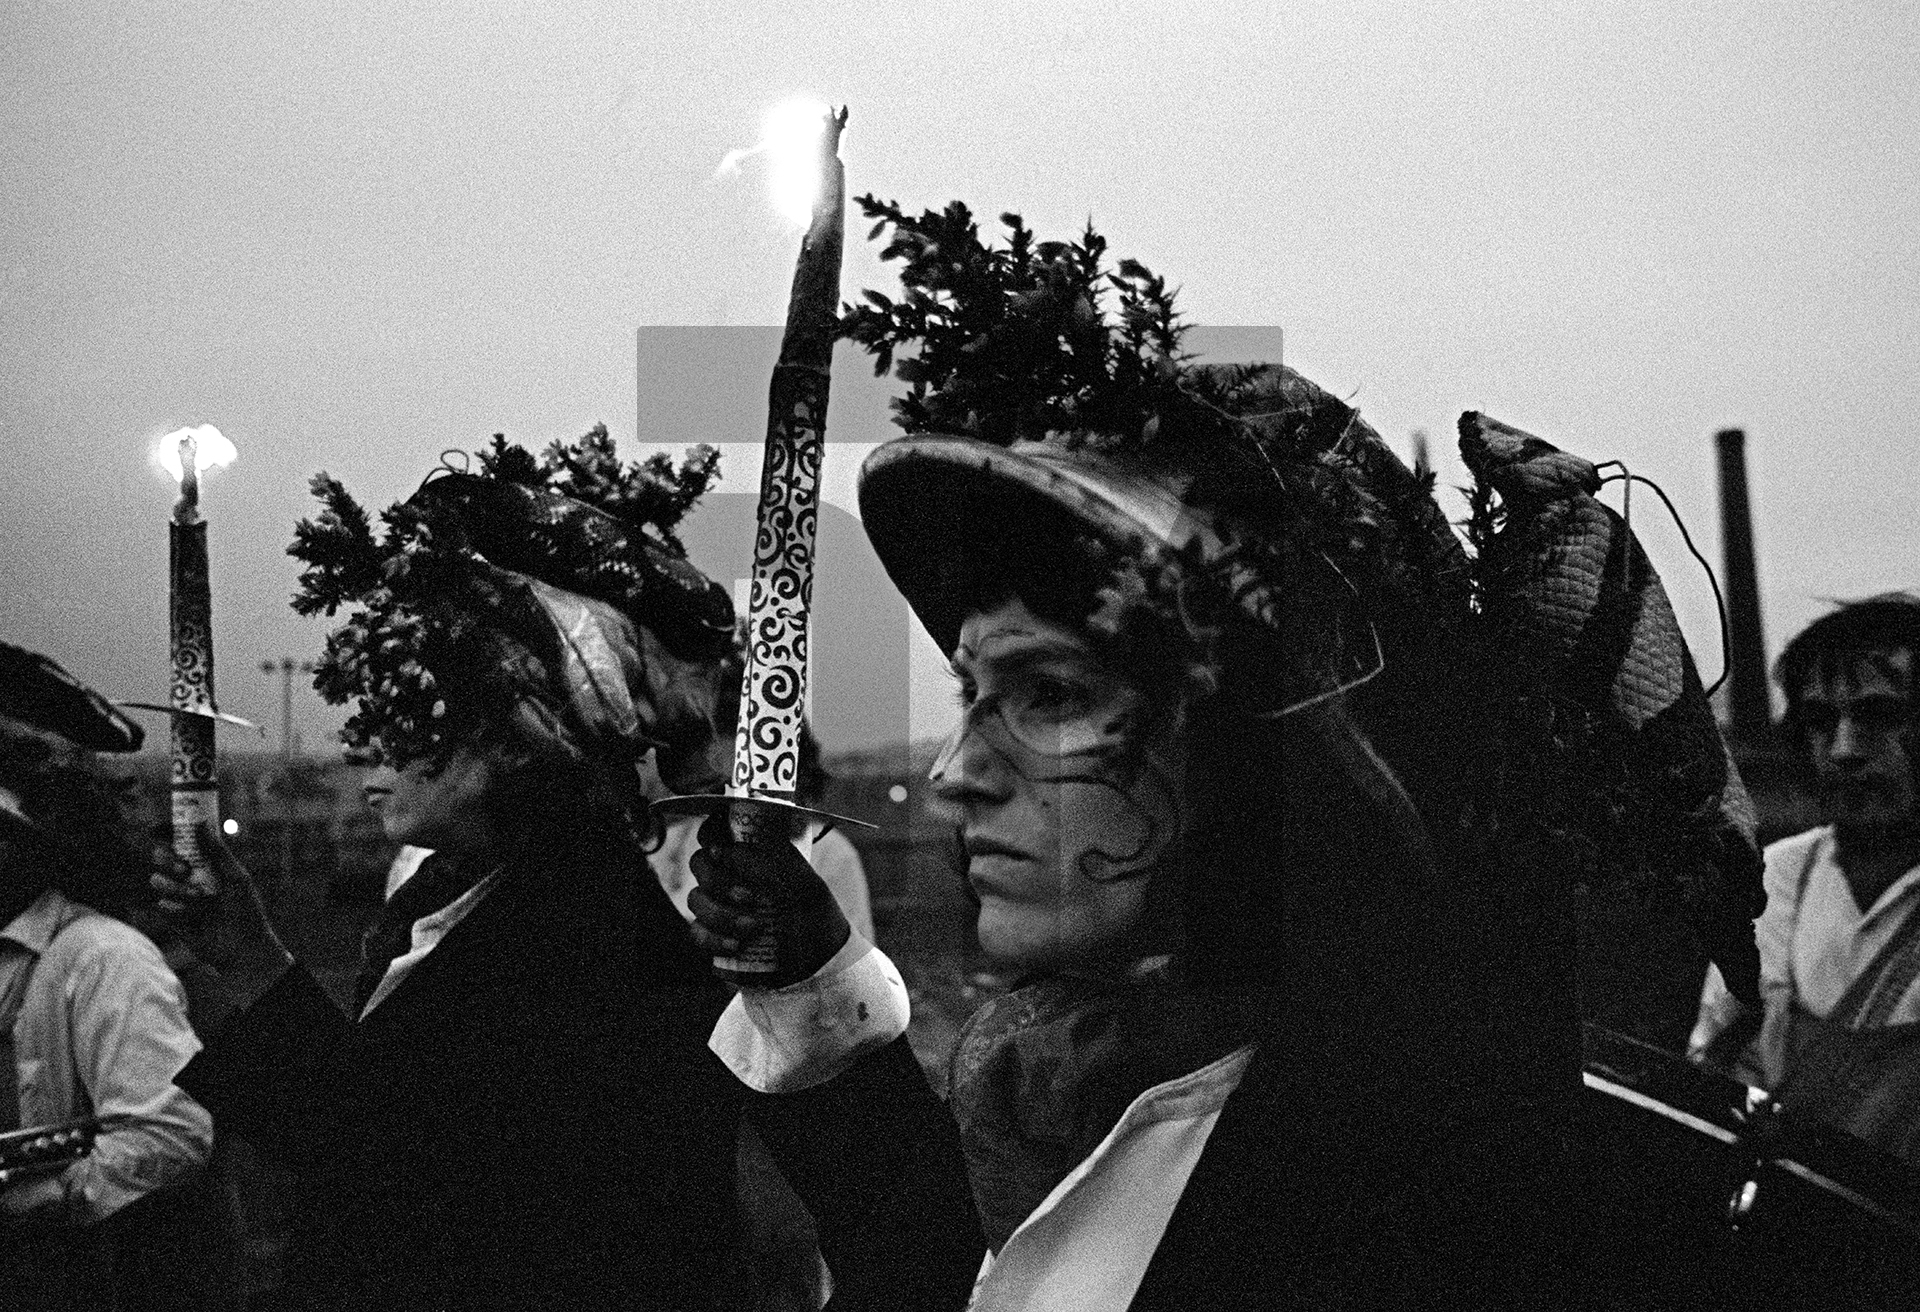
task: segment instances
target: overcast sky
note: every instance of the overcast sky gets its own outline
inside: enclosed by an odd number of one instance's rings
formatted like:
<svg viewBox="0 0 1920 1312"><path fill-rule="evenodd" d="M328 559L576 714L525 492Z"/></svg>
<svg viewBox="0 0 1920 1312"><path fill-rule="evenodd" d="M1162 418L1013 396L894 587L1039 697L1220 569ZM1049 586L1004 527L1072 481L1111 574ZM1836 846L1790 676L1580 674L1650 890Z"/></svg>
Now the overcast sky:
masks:
<svg viewBox="0 0 1920 1312"><path fill-rule="evenodd" d="M256 670L261 657L316 654L324 628L289 614L294 564L282 554L312 471L325 467L377 506L407 493L446 447L474 448L497 430L536 446L602 421L629 443L643 404L673 414L675 379L637 377L650 327L779 323L797 235L775 216L756 166L715 179L724 152L754 143L768 107L799 92L849 104L849 186L927 207L960 196L984 216L1017 209L1045 235L1068 235L1091 215L1113 246L1171 277L1197 323L1283 327L1288 361L1357 405L1391 441L1430 430L1444 482L1462 481L1450 444L1458 412L1479 408L1596 459L1618 458L1664 484L1717 564L1711 433L1726 424L1747 429L1769 653L1832 598L1920 582L1912 417L1920 411L1920 189L1915 168L1920 21L1910 4L1583 5L753 4L748 5L61 3L0 13L0 525L0 636L47 651L113 694L154 696L165 686L165 482L147 463L153 438L188 423L216 423L240 448L240 462L210 483L221 703L277 722L278 686ZM1709 674L1718 666L1708 592L1647 497L1633 507ZM883 716L821 715L829 745L858 745L896 732L898 699ZM844 383L838 432L881 434L881 392ZM765 373L740 378L739 430L668 436L755 443ZM819 586L877 587L846 533ZM845 287L892 286L852 223ZM922 692L908 716L915 735L940 728L937 696ZM856 449L841 448L831 478L844 502ZM327 723L304 690L302 724L317 738ZM731 467L735 488L756 476L749 445Z"/></svg>

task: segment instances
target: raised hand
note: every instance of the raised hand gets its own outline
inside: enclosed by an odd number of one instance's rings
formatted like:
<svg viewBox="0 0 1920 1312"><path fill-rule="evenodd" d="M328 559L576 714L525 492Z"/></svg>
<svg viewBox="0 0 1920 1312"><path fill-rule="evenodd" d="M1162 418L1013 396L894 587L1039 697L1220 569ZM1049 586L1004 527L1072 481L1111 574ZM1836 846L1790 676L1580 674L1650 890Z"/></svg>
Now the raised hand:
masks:
<svg viewBox="0 0 1920 1312"><path fill-rule="evenodd" d="M161 911L174 919L191 949L220 972L235 1003L243 1006L266 991L293 960L272 926L255 882L214 829L201 824L195 834L207 865L198 871L166 845L155 844L150 884Z"/></svg>

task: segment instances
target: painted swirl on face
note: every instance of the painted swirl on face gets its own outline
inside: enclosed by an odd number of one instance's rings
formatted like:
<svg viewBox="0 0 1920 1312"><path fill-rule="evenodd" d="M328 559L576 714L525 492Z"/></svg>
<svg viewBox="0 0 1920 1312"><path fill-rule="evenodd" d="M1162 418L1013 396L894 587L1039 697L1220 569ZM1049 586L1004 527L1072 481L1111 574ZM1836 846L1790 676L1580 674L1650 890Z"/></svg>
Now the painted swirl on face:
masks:
<svg viewBox="0 0 1920 1312"><path fill-rule="evenodd" d="M980 651L962 647L955 664L990 672L991 690L967 700L963 719L933 769L940 775L968 735L975 735L1007 773L1040 796L1056 814L1060 863L1088 880L1104 884L1143 877L1154 869L1186 824L1179 771L1171 758L1171 735L1155 722L1143 691L1098 669L1085 649L1061 649L1034 630L1008 624L984 636ZM996 664L993 649L1010 645L1017 654Z"/></svg>
<svg viewBox="0 0 1920 1312"><path fill-rule="evenodd" d="M1009 770L1031 783L1052 789L1059 812L1061 859L1090 881L1105 883L1143 877L1152 871L1184 824L1174 773L1153 751L1141 716L1131 710L1115 715L1104 728L1100 745L1056 759L1030 750L1011 735L991 731L1004 721L999 716L980 726L986 741Z"/></svg>

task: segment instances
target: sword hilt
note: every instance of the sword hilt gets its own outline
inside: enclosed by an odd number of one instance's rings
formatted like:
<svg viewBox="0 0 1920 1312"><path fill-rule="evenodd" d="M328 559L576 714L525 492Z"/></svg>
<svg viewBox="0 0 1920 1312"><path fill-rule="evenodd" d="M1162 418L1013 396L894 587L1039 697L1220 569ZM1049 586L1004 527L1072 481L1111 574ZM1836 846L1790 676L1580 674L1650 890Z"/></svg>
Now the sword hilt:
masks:
<svg viewBox="0 0 1920 1312"><path fill-rule="evenodd" d="M849 825L872 829L878 826L803 806L779 797L725 794L672 796L653 803L651 808L665 816L725 814L734 843L763 848L789 842L804 855L812 840L807 831L808 824ZM713 970L718 977L739 987L766 988L784 965L782 933L771 928L747 942L734 957L714 957ZM792 889L744 885L765 911L778 914L793 900Z"/></svg>

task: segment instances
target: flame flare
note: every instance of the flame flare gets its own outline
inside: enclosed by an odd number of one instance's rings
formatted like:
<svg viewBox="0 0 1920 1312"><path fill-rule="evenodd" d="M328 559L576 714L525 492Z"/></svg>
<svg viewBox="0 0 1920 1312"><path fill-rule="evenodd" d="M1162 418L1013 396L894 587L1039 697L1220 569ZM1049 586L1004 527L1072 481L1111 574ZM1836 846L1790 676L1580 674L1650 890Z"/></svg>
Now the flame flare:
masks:
<svg viewBox="0 0 1920 1312"><path fill-rule="evenodd" d="M175 430L161 439L156 455L158 462L177 483L184 475L179 451L183 442L192 439L195 444L195 473L199 474L215 468L223 468L237 459L237 449L214 425L204 424Z"/></svg>
<svg viewBox="0 0 1920 1312"><path fill-rule="evenodd" d="M760 139L753 147L729 151L716 170L716 177L736 174L747 159L763 155L768 161L769 186L774 207L783 218L801 228L808 226L821 185L819 140L830 110L824 102L808 97L794 97L772 107L764 121Z"/></svg>

